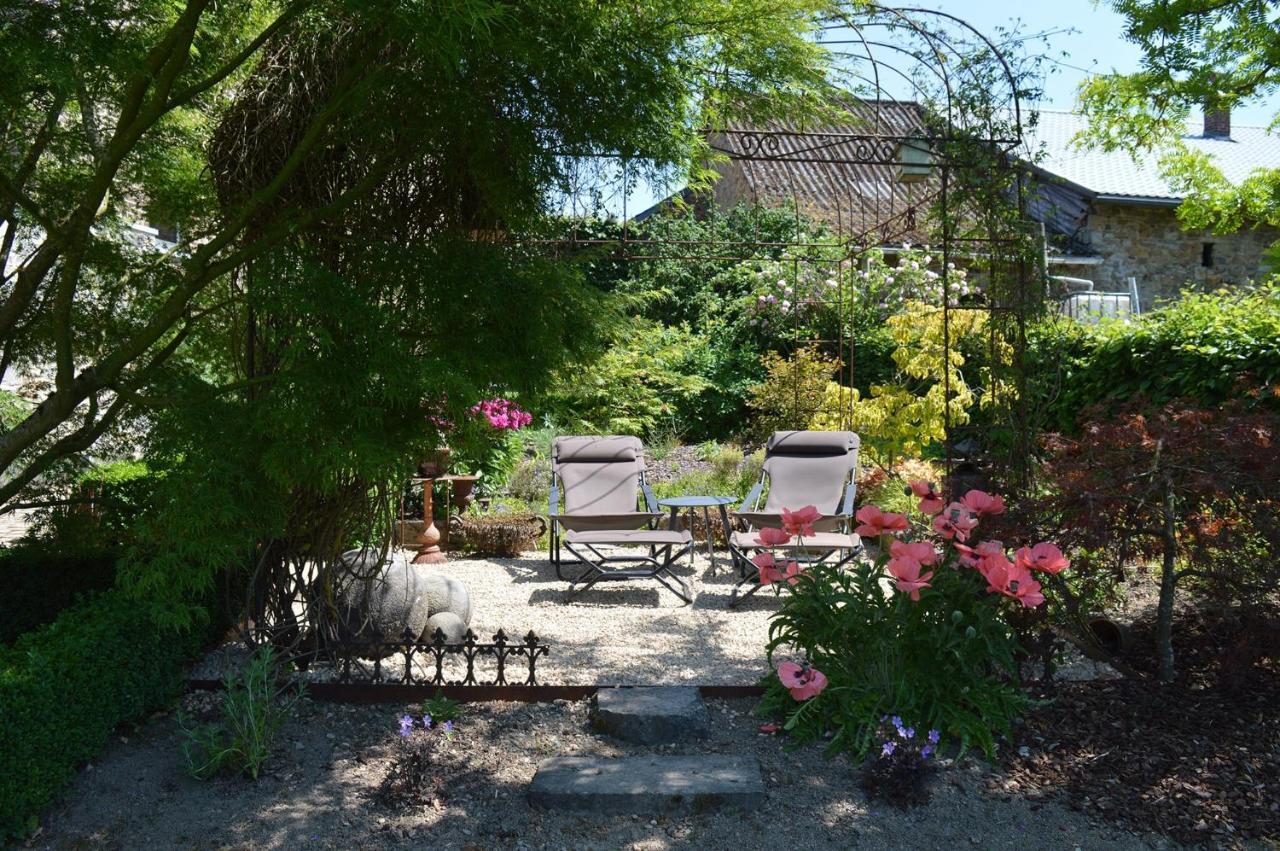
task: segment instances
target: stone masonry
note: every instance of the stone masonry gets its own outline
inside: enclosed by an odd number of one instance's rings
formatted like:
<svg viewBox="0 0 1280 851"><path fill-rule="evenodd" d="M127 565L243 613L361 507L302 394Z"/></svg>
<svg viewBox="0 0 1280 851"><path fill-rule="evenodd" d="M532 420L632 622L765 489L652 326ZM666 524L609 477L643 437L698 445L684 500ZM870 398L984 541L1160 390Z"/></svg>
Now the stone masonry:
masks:
<svg viewBox="0 0 1280 851"><path fill-rule="evenodd" d="M1094 280L1096 290L1127 291L1129 276L1136 277L1143 311L1188 290L1210 291L1226 285L1241 284L1258 278L1262 271L1264 249L1280 237L1280 231L1266 227L1217 236L1207 230L1183 231L1172 207L1096 202L1089 219L1092 253L1105 259L1100 265L1072 273ZM1213 243L1212 267L1202 266L1204 243Z"/></svg>

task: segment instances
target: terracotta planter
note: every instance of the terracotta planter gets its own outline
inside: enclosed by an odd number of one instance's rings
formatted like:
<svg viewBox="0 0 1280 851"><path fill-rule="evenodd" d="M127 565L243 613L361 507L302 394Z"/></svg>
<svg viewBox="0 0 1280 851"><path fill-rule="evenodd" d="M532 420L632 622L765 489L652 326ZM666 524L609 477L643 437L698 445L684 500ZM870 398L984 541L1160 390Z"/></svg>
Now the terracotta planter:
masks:
<svg viewBox="0 0 1280 851"><path fill-rule="evenodd" d="M465 513L474 499L474 489L479 476L457 476L452 478L452 504L459 514Z"/></svg>

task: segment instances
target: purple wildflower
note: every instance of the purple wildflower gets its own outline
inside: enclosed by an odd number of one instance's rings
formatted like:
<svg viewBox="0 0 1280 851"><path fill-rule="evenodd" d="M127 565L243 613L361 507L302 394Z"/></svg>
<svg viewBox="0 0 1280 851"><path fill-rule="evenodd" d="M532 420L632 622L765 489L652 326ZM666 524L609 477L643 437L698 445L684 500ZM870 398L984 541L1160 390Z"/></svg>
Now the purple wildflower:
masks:
<svg viewBox="0 0 1280 851"><path fill-rule="evenodd" d="M452 733L455 729L453 721L445 721L442 728L445 733Z"/></svg>
<svg viewBox="0 0 1280 851"><path fill-rule="evenodd" d="M895 728L902 729L903 723L901 717L896 715L891 717L891 721Z"/></svg>
<svg viewBox="0 0 1280 851"><path fill-rule="evenodd" d="M934 750L931 745L925 745L921 750L920 755L922 759L927 759L933 754Z"/></svg>
<svg viewBox="0 0 1280 851"><path fill-rule="evenodd" d="M888 741L883 744L882 753L882 757L888 757L892 755L896 749L896 743L892 741Z"/></svg>
<svg viewBox="0 0 1280 851"><path fill-rule="evenodd" d="M402 737L407 737L411 734L414 724L413 718L407 714L405 714L399 718L399 735Z"/></svg>
<svg viewBox="0 0 1280 851"><path fill-rule="evenodd" d="M433 725L433 721L432 717L428 714L424 714L422 721L424 729L430 730Z"/></svg>
<svg viewBox="0 0 1280 851"><path fill-rule="evenodd" d="M939 743L940 739L940 735L939 731L935 729L931 729L928 734L928 739L931 743L935 745Z"/></svg>

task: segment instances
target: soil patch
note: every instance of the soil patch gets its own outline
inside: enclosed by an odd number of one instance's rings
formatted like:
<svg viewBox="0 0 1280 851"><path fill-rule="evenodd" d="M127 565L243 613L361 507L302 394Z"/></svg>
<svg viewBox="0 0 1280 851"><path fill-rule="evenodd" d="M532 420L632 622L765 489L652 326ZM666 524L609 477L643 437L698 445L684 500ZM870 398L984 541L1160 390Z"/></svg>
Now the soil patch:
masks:
<svg viewBox="0 0 1280 851"><path fill-rule="evenodd" d="M1136 827L1163 831L1182 841L1221 847L1244 847L1249 840L1280 841L1280 614L1274 608L1250 615L1185 608L1175 626L1175 657L1180 673L1176 682L1167 684L1131 679L1061 684L1049 704L1030 714L1020 734L1021 751L1008 760L1009 782L1036 795L1060 790L1073 808ZM1125 660L1139 670L1154 672L1151 616L1144 616L1132 625Z"/></svg>

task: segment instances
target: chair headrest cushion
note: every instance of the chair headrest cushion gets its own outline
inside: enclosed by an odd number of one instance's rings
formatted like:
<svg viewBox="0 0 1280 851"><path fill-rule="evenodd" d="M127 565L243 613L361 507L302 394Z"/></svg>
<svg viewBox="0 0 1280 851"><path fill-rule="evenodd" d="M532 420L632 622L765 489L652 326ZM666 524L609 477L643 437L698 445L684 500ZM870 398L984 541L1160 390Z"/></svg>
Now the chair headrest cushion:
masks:
<svg viewBox="0 0 1280 851"><path fill-rule="evenodd" d="M766 455L845 455L856 450L860 444L859 436L855 432L845 431L777 431L772 434L767 443Z"/></svg>
<svg viewBox="0 0 1280 851"><path fill-rule="evenodd" d="M556 438L553 448L554 459L559 463L588 462L611 462L636 461L643 449L639 438L632 436L577 436Z"/></svg>

